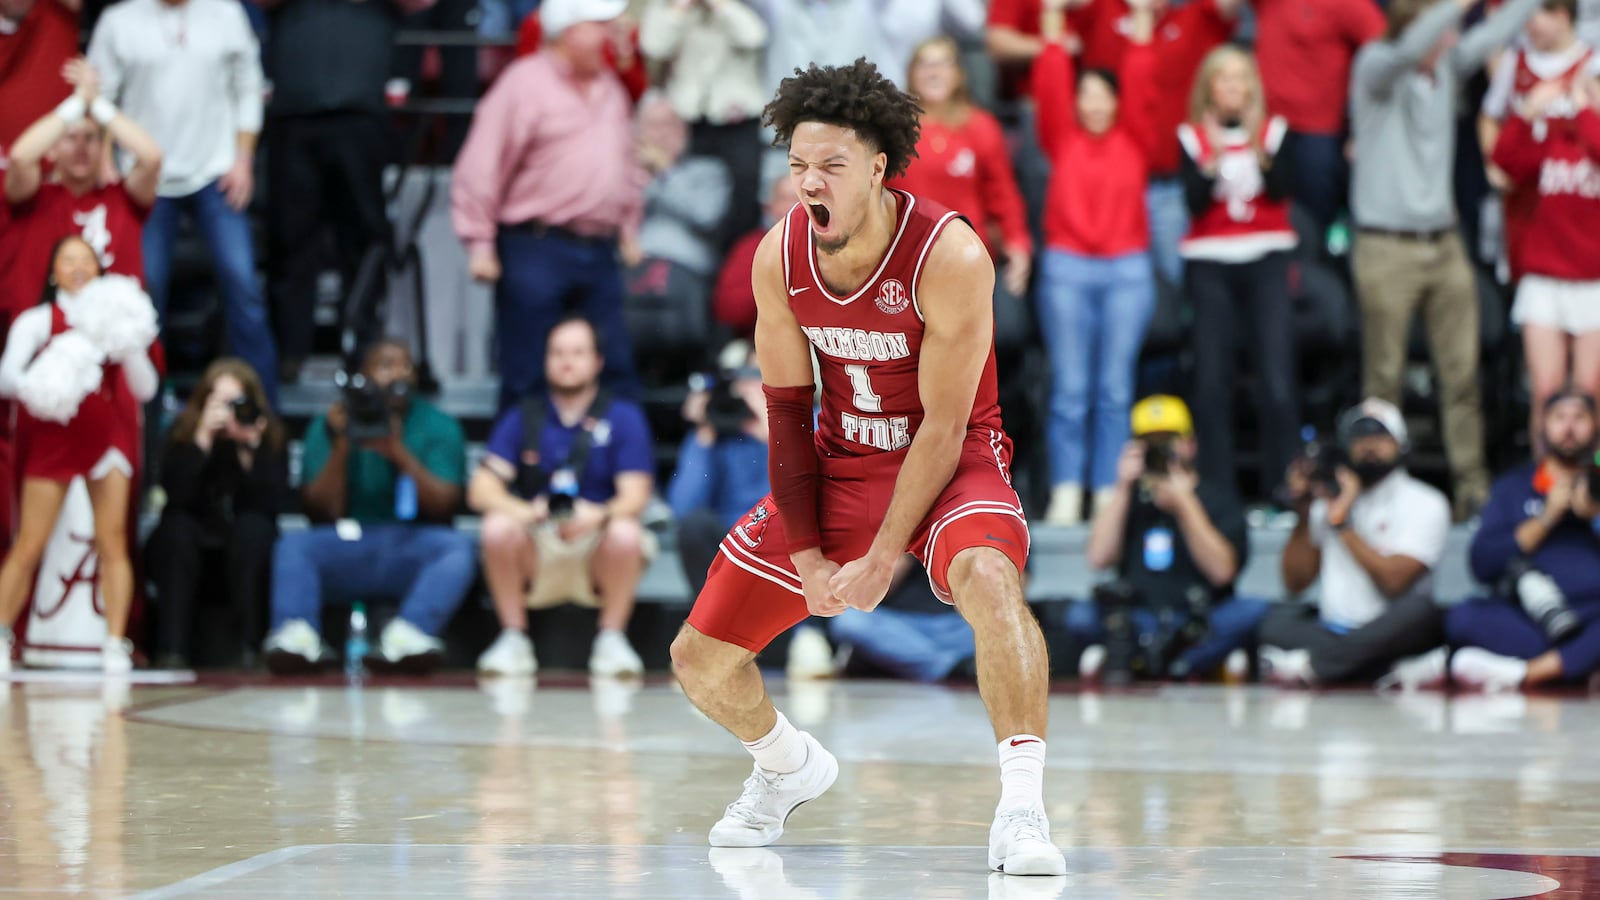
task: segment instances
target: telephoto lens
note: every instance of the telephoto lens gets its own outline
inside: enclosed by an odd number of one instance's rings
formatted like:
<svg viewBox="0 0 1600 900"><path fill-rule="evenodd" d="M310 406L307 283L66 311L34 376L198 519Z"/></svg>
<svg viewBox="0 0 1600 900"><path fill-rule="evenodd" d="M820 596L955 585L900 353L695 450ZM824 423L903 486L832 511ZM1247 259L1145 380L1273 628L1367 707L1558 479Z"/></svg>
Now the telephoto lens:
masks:
<svg viewBox="0 0 1600 900"><path fill-rule="evenodd" d="M1535 569L1530 569L1517 578L1516 591L1523 610L1537 623L1553 643L1560 643L1577 631L1581 623L1578 615L1569 605L1565 596L1555 581L1546 574Z"/></svg>

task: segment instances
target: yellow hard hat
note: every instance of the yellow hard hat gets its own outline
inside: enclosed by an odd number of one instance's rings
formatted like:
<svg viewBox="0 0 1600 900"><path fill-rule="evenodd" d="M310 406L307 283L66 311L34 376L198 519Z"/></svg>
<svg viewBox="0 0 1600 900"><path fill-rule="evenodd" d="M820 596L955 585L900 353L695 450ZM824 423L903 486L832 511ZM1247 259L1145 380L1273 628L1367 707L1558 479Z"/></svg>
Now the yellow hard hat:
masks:
<svg viewBox="0 0 1600 900"><path fill-rule="evenodd" d="M1136 438L1156 433L1171 433L1184 436L1192 435L1193 423L1189 409L1180 398L1169 395L1152 395L1138 402L1133 408L1131 416L1132 433Z"/></svg>

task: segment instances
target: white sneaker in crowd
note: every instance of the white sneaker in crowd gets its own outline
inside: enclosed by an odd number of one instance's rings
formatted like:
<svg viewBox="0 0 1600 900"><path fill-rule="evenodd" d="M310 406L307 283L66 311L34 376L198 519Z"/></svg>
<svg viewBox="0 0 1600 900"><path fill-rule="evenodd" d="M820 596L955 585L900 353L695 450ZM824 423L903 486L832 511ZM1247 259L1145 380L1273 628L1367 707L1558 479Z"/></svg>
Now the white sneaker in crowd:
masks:
<svg viewBox="0 0 1600 900"><path fill-rule="evenodd" d="M0 625L0 675L7 674L12 671L12 658L15 640L13 631L8 626Z"/></svg>
<svg viewBox="0 0 1600 900"><path fill-rule="evenodd" d="M1398 688L1405 692L1442 687L1450 667L1449 650L1443 646L1421 655L1402 659L1394 665L1390 672L1376 682L1375 687L1380 690Z"/></svg>
<svg viewBox="0 0 1600 900"><path fill-rule="evenodd" d="M1310 651L1303 649L1289 650L1269 645L1262 645L1259 650L1259 660L1263 681L1285 687L1306 687L1316 684L1316 677L1310 662Z"/></svg>
<svg viewBox="0 0 1600 900"><path fill-rule="evenodd" d="M1081 524L1083 520L1084 489L1079 484L1059 484L1052 489L1051 498L1045 517L1046 523L1053 526L1075 526Z"/></svg>
<svg viewBox="0 0 1600 900"><path fill-rule="evenodd" d="M790 679L803 680L830 678L834 675L834 652L822 630L814 625L802 624L795 629L788 648L786 674Z"/></svg>
<svg viewBox="0 0 1600 900"><path fill-rule="evenodd" d="M514 676L529 676L537 672L538 665L531 639L524 631L504 628L493 644L478 659L477 668L480 673L491 675Z"/></svg>
<svg viewBox="0 0 1600 900"><path fill-rule="evenodd" d="M1095 644L1085 648L1080 657L1078 665L1079 678L1084 681L1097 681L1104 666L1107 653L1105 645Z"/></svg>
<svg viewBox="0 0 1600 900"><path fill-rule="evenodd" d="M307 622L301 619L292 619L285 622L267 637L263 645L264 656L269 671L277 675L310 674L316 672L330 656L319 635Z"/></svg>
<svg viewBox="0 0 1600 900"><path fill-rule="evenodd" d="M1242 648L1231 651L1225 659L1222 669L1224 683L1231 685L1238 685L1248 682L1250 662L1248 652Z"/></svg>
<svg viewBox="0 0 1600 900"><path fill-rule="evenodd" d="M641 660L622 632L610 630L603 630L598 633L594 642L589 663L590 675L601 677L615 677L635 675L642 675L644 668Z"/></svg>
<svg viewBox="0 0 1600 900"><path fill-rule="evenodd" d="M377 654L383 668L389 668L409 674L425 674L437 668L443 659L444 647L442 640L428 635L404 619L396 618L388 623L381 634Z"/></svg>
<svg viewBox="0 0 1600 900"><path fill-rule="evenodd" d="M997 813L991 828L988 860L990 869L1012 875L1058 876L1066 873L1064 856L1051 840L1048 819L1043 810L1028 808L1001 811Z"/></svg>
<svg viewBox="0 0 1600 900"><path fill-rule="evenodd" d="M1516 691L1520 689L1527 673L1527 661L1498 655L1477 647L1465 647L1456 652L1450 664L1450 673L1458 683L1492 693Z"/></svg>
<svg viewBox="0 0 1600 900"><path fill-rule="evenodd" d="M821 796L837 780L838 762L810 733L801 732L809 750L805 763L793 773L779 774L754 766L752 773L746 780L740 797L726 808L724 815L710 830L709 841L713 847L762 847L772 844L782 835L787 818L799 806Z"/></svg>
<svg viewBox="0 0 1600 900"><path fill-rule="evenodd" d="M132 659L133 645L131 641L125 638L107 638L102 647L102 668L104 673L110 675L125 675L131 673L133 666Z"/></svg>

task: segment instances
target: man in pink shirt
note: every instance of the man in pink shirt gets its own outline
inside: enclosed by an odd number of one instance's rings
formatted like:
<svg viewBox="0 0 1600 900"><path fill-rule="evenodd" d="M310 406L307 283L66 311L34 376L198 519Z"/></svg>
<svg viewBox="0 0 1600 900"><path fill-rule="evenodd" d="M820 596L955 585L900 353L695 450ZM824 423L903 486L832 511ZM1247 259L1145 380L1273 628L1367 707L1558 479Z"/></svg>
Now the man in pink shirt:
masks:
<svg viewBox="0 0 1600 900"><path fill-rule="evenodd" d="M616 255L619 237L636 235L642 215L642 188L648 179L636 163L628 92L605 61L604 49L613 38L612 23L626 8L626 0L545 0L540 12L545 31L544 49L509 65L480 103L453 173L452 216L455 229L467 247L472 277L495 285L502 409L544 387L543 350L548 332L565 314L580 313L596 326L605 362L603 381L625 395L636 390L634 359L623 316L623 283Z"/></svg>

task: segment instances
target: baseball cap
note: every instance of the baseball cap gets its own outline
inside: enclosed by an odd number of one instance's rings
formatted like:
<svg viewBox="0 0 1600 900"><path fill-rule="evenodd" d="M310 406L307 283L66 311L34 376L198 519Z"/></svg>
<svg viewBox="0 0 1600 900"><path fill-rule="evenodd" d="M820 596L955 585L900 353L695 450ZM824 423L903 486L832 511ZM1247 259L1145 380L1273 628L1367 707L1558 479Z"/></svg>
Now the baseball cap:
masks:
<svg viewBox="0 0 1600 900"><path fill-rule="evenodd" d="M1194 430L1190 410L1180 398L1169 395L1152 395L1142 400L1134 406L1131 416L1132 433L1136 438L1156 433L1170 433L1187 436Z"/></svg>
<svg viewBox="0 0 1600 900"><path fill-rule="evenodd" d="M1378 434L1388 435L1398 442L1403 450L1409 447L1407 430L1403 415L1395 405L1379 398L1369 398L1340 415L1337 429L1340 443L1347 446L1356 438Z"/></svg>
<svg viewBox="0 0 1600 900"><path fill-rule="evenodd" d="M544 0L538 11L540 22L546 36L553 38L573 25L584 22L598 22L609 21L622 15L627 10L628 0Z"/></svg>

